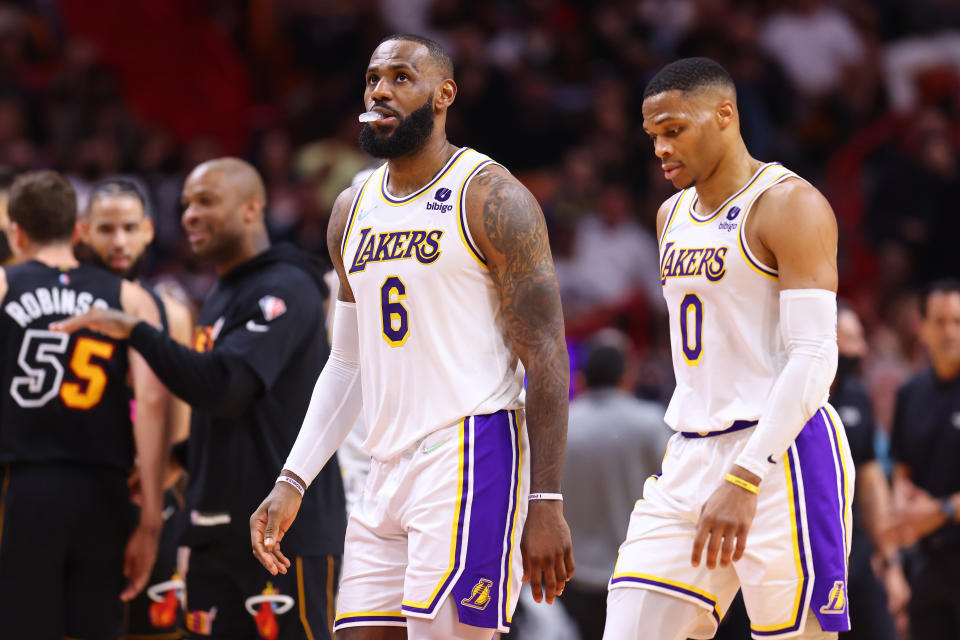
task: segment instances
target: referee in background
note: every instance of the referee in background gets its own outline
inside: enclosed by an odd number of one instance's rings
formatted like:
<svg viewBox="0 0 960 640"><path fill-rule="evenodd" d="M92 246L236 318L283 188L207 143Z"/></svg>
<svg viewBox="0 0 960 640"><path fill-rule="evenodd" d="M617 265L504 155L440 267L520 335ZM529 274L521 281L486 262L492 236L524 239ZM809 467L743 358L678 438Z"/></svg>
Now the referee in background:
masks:
<svg viewBox="0 0 960 640"><path fill-rule="evenodd" d="M921 337L930 355L931 367L908 380L898 391L891 438L890 456L896 462L893 473L894 513L897 533L905 547L917 543L909 557L908 578L912 592L909 610L911 637L917 640L956 640L960 635L960 521L957 514L960 509L960 281L948 279L935 282L928 287L921 300Z"/></svg>
<svg viewBox="0 0 960 640"><path fill-rule="evenodd" d="M63 321L56 328L71 332L83 326L130 342L172 392L189 403L193 409L188 449L188 485L186 495L189 523L185 541L190 549L186 627L191 636L235 640L311 640L331 637L334 591L338 582L346 522L343 486L336 461L327 465L304 498L297 521L284 538L284 553L293 561L289 572L271 577L250 553L248 519L272 487L298 432L316 379L328 355L322 308L325 290L322 265L293 246L270 247L264 220L265 189L256 169L239 159L225 158L202 163L192 171L183 188L183 225L194 253L215 263L220 278L203 305L192 351L180 345L163 333L127 314L106 310Z"/></svg>
<svg viewBox="0 0 960 640"><path fill-rule="evenodd" d="M874 443L876 431L873 410L867 390L860 378L863 360L867 356L868 347L860 320L853 308L841 300L838 304L837 334L838 356L837 376L831 389L829 401L838 413L846 433L856 471L853 510L852 538L848 568L848 603L852 629L839 635L843 640L897 640L896 628L892 614L899 616L905 609L909 600L909 590L900 565L897 546L889 534L891 498L888 482L877 456Z"/></svg>

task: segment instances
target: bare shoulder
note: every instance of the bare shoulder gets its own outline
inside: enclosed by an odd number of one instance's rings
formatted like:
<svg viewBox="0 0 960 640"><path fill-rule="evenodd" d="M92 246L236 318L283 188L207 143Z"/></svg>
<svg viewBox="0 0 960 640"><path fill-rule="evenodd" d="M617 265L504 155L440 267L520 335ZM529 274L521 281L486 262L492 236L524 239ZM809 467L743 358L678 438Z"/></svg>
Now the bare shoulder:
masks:
<svg viewBox="0 0 960 640"><path fill-rule="evenodd" d="M350 187L341 192L334 203L328 223L327 236L327 245L330 260L338 275L340 282L340 287L338 293L338 300L350 302L356 301L346 276L341 249L349 217L351 207L362 185L358 184Z"/></svg>
<svg viewBox="0 0 960 640"><path fill-rule="evenodd" d="M159 310L152 296L138 284L124 279L121 283L120 299L122 310L156 327L161 327Z"/></svg>
<svg viewBox="0 0 960 640"><path fill-rule="evenodd" d="M129 313L136 313L139 308L148 298L152 301L152 297L138 284L129 280L123 279L121 282L120 299L123 310Z"/></svg>
<svg viewBox="0 0 960 640"><path fill-rule="evenodd" d="M491 252L507 255L523 251L530 242L547 243L546 226L542 211L536 199L520 181L502 166L491 165L481 170L469 185L466 196L467 218L471 233L477 241L482 251L487 255Z"/></svg>
<svg viewBox="0 0 960 640"><path fill-rule="evenodd" d="M488 192L492 189L501 186L509 184L514 184L522 188L523 186L516 177L500 164L491 163L481 169L471 183L468 189L467 198L475 197L480 194Z"/></svg>
<svg viewBox="0 0 960 640"><path fill-rule="evenodd" d="M4 268L0 267L0 303L4 300L8 290L8 284L6 272Z"/></svg>
<svg viewBox="0 0 960 640"><path fill-rule="evenodd" d="M815 188L802 180L790 179L767 190L758 199L755 213L757 238L762 246L772 257L777 266L780 289L817 288L837 291L837 256L838 230L835 216L825 197Z"/></svg>
<svg viewBox="0 0 960 640"><path fill-rule="evenodd" d="M164 294L160 296L163 303L165 312L172 321L189 324L193 322L192 314L189 308L184 303L169 295Z"/></svg>
<svg viewBox="0 0 960 640"><path fill-rule="evenodd" d="M340 247L344 236L351 206L362 185L352 185L339 194L332 207L327 230L327 240L328 248L331 254L331 259L333 259L335 253L339 256Z"/></svg>
<svg viewBox="0 0 960 640"><path fill-rule="evenodd" d="M498 202L518 200L522 203L537 205L536 200L525 186L505 168L499 165L492 164L481 169L470 183L466 195L466 202L468 210L479 209L480 213L492 211L487 205L493 201Z"/></svg>
<svg viewBox="0 0 960 640"><path fill-rule="evenodd" d="M192 313L186 305L169 295L161 295L161 298L167 318L169 330L172 337L179 342L186 343L190 341L194 323Z"/></svg>
<svg viewBox="0 0 960 640"><path fill-rule="evenodd" d="M812 185L800 179L792 178L771 187L761 194L755 206L757 211L765 222L773 223L777 226L788 225L818 226L823 225L836 227L836 219L832 208L824 195Z"/></svg>

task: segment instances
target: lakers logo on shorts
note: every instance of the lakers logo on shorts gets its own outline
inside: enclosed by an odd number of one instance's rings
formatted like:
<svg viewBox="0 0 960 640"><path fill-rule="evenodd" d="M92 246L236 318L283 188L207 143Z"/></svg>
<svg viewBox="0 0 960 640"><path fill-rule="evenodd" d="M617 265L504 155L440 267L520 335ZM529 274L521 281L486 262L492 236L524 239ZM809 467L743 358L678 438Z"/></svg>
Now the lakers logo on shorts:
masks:
<svg viewBox="0 0 960 640"><path fill-rule="evenodd" d="M829 614L835 614L844 613L846 606L846 601L844 581L835 581L829 595L828 603L820 608L820 613Z"/></svg>
<svg viewBox="0 0 960 640"><path fill-rule="evenodd" d="M467 598L460 601L462 605L480 610L484 610L491 601L490 588L492 585L492 581L481 578L473 588L471 595Z"/></svg>

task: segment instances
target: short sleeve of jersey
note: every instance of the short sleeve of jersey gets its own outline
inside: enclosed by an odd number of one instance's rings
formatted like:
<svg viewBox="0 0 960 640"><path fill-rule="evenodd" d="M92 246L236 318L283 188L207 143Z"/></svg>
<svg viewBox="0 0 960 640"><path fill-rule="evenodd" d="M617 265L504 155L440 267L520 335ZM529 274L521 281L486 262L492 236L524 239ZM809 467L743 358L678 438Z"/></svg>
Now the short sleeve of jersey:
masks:
<svg viewBox="0 0 960 640"><path fill-rule="evenodd" d="M305 275L281 286L258 288L245 304L232 328L216 342L218 351L240 356L257 375L267 389L271 388L294 353L302 346L310 333L324 331L321 293L307 282L310 278Z"/></svg>

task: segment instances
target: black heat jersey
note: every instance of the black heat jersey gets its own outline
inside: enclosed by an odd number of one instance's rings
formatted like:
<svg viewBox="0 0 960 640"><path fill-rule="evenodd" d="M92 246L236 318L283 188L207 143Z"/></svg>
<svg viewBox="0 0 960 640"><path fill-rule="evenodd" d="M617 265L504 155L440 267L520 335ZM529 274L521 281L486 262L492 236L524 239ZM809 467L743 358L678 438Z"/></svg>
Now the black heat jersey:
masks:
<svg viewBox="0 0 960 640"><path fill-rule="evenodd" d="M2 351L0 389L0 463L66 461L103 464L129 470L133 461L133 445L129 403L127 345L84 330L72 335L52 332L47 328L51 322L83 313L93 307L120 308L121 278L88 264L66 269L51 267L34 260L23 264L5 268L9 290L0 304L0 347Z"/></svg>

